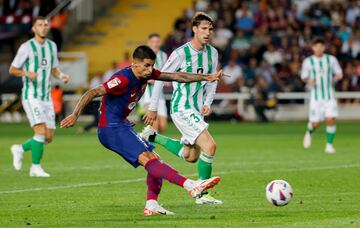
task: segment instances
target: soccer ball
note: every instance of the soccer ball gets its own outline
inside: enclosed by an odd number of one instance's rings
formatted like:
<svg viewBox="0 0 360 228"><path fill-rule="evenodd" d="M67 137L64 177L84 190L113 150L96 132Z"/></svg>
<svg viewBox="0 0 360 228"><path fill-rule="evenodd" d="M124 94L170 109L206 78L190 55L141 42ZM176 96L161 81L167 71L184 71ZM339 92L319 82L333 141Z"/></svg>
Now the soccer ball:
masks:
<svg viewBox="0 0 360 228"><path fill-rule="evenodd" d="M272 204L276 206L284 206L288 204L292 198L293 196L293 192L291 187L290 184L283 180L272 180L266 187L266 197L268 201Z"/></svg>

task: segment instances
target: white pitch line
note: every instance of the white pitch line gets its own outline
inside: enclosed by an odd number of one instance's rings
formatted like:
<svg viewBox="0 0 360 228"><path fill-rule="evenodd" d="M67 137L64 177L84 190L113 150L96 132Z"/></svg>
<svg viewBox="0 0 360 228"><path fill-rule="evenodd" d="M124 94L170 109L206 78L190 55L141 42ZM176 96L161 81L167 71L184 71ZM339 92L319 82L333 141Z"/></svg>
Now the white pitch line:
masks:
<svg viewBox="0 0 360 228"><path fill-rule="evenodd" d="M146 180L143 178L134 178L136 179L120 180L111 181L95 182L83 183L72 185L58 186L38 188L23 189L3 191L0 191L0 195L3 194L8 194L28 192L39 191L56 190L76 188L83 187L87 187L103 185L118 184L125 183L129 183L140 182ZM326 170L346 168L351 168L360 167L360 164L352 164L348 165L344 164L345 165L319 167L297 168L279 169L257 170L240 170L224 172L220 171L213 174L219 175L233 173L257 173L280 172L292 172L303 171L322 170ZM194 176L198 174L189 174L185 176Z"/></svg>
<svg viewBox="0 0 360 228"><path fill-rule="evenodd" d="M134 179L123 180L113 181L93 182L86 183L82 183L73 185L57 186L50 187L36 188L24 189L14 190L4 191L0 191L0 194L10 194L15 193L30 192L37 191L54 190L67 189L71 188L88 187L102 185L115 184L126 183L130 183L143 181L146 179L142 178L138 178Z"/></svg>

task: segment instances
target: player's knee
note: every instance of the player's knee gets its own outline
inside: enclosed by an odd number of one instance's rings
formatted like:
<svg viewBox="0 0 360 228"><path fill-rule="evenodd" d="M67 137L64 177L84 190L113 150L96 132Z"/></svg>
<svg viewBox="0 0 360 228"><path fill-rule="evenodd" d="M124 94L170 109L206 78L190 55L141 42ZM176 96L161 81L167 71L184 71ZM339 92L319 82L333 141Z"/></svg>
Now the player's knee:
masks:
<svg viewBox="0 0 360 228"><path fill-rule="evenodd" d="M196 163L198 161L198 157L196 156L187 156L189 157L184 157L185 160L190 163Z"/></svg>
<svg viewBox="0 0 360 228"><path fill-rule="evenodd" d="M331 126L335 124L335 120L333 119L328 119L327 121L326 119L326 124L329 126Z"/></svg>
<svg viewBox="0 0 360 228"><path fill-rule="evenodd" d="M209 143L203 151L207 154L211 156L214 156L216 151L216 143L214 142L210 143Z"/></svg>

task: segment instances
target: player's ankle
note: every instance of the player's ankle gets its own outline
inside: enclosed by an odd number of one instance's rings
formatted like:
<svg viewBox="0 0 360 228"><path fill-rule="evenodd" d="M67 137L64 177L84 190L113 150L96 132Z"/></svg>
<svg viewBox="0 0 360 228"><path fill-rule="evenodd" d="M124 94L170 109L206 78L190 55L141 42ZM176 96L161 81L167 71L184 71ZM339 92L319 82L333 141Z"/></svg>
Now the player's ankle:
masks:
<svg viewBox="0 0 360 228"><path fill-rule="evenodd" d="M183 188L189 191L190 190L193 188L195 181L190 179L186 179L186 180L183 185Z"/></svg>

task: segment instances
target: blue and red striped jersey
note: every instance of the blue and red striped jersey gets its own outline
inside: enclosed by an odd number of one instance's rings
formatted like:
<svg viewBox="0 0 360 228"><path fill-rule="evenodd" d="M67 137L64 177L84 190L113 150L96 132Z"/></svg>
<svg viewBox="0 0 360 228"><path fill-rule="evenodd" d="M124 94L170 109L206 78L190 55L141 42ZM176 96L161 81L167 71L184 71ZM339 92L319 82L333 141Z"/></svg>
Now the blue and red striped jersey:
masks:
<svg viewBox="0 0 360 228"><path fill-rule="evenodd" d="M127 68L122 69L117 72L106 82L103 85L106 91L106 95L103 96L100 108L100 112L99 127L114 126L124 122L129 114L134 108L139 100L142 96L146 88L147 82L148 80L155 79L159 77L161 72L155 69L150 77L146 79L139 79L135 76L130 67L125 67Z"/></svg>

